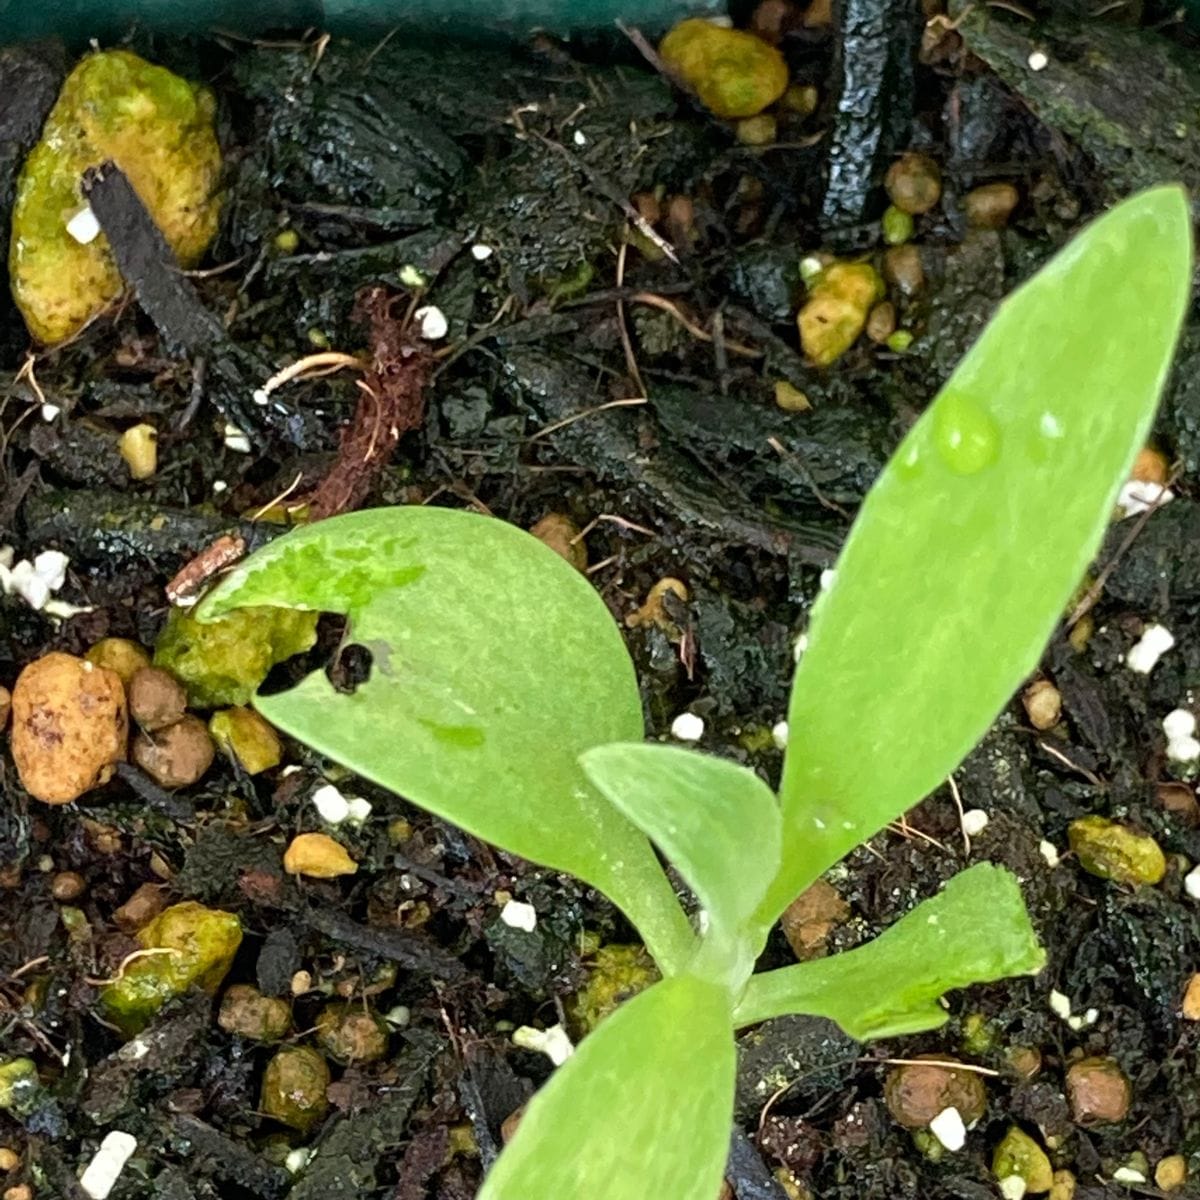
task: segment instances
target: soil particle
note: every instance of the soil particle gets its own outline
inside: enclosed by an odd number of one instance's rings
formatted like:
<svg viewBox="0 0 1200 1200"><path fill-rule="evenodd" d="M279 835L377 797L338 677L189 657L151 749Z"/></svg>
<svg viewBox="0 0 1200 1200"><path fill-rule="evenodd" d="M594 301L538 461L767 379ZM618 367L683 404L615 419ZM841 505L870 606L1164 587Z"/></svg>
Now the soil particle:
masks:
<svg viewBox="0 0 1200 1200"><path fill-rule="evenodd" d="M316 1040L327 1055L336 1062L343 1064L375 1062L386 1055L388 1048L388 1029L386 1023L375 1013L360 1005L337 1003L325 1006L316 1021Z"/></svg>
<svg viewBox="0 0 1200 1200"><path fill-rule="evenodd" d="M1130 1083L1118 1064L1112 1059L1095 1057L1082 1059L1069 1067L1066 1076L1066 1088L1074 1120L1081 1125L1090 1125L1119 1122L1125 1119L1132 1101L1132 1093Z"/></svg>
<svg viewBox="0 0 1200 1200"><path fill-rule="evenodd" d="M202 778L212 764L214 756L213 743L203 721L190 714L153 732L139 732L133 740L131 755L135 763L157 783L166 789L176 789L190 786Z"/></svg>
<svg viewBox="0 0 1200 1200"><path fill-rule="evenodd" d="M975 1072L947 1065L954 1060L929 1055L930 1062L914 1062L895 1067L889 1073L884 1084L884 1094L888 1108L895 1120L906 1128L915 1129L926 1128L942 1111L952 1107L958 1110L964 1124L972 1125L982 1117L987 1105L987 1092L982 1076Z"/></svg>
<svg viewBox="0 0 1200 1200"><path fill-rule="evenodd" d="M289 1046L277 1051L267 1064L263 1078L259 1107L266 1115L302 1133L308 1133L322 1118L328 1109L327 1091L330 1083L329 1068L321 1054L311 1047Z"/></svg>
<svg viewBox="0 0 1200 1200"><path fill-rule="evenodd" d="M1126 826L1099 816L1093 815L1072 821L1068 831L1070 845L1084 870L1098 877L1133 886L1159 884L1166 871L1166 861L1161 849L1155 840Z"/></svg>
<svg viewBox="0 0 1200 1200"><path fill-rule="evenodd" d="M833 928L846 920L850 912L849 907L831 884L824 880L818 880L789 905L780 919L783 932L797 959L801 961L819 957L827 952L827 940Z"/></svg>
<svg viewBox="0 0 1200 1200"><path fill-rule="evenodd" d="M86 882L82 875L74 871L64 871L55 874L50 883L50 892L54 899L59 902L68 903L78 899L86 889Z"/></svg>
<svg viewBox="0 0 1200 1200"><path fill-rule="evenodd" d="M160 668L148 666L137 671L127 683L127 693L130 716L145 732L153 732L178 722L184 715L187 700L185 688L171 675Z"/></svg>
<svg viewBox="0 0 1200 1200"><path fill-rule="evenodd" d="M283 867L287 873L321 879L328 879L356 873L358 867L343 846L328 835L321 833L305 833L293 838L284 852Z"/></svg>
<svg viewBox="0 0 1200 1200"><path fill-rule="evenodd" d="M127 731L125 691L117 674L65 653L49 653L22 670L12 694L12 754L23 785L35 798L54 805L69 802L111 778L115 764L125 758Z"/></svg>
<svg viewBox="0 0 1200 1200"><path fill-rule="evenodd" d="M132 934L146 925L158 915L166 906L166 896L163 888L160 884L143 883L113 914L113 921L119 929L126 933Z"/></svg>
<svg viewBox="0 0 1200 1200"><path fill-rule="evenodd" d="M779 1088L789 1085L788 1096L802 1108L814 1104L827 1092L840 1090L852 1076L859 1052L856 1043L826 1019L803 1016L789 1016L767 1022L739 1038L739 1062L736 1103L739 1120L755 1119L763 1106Z"/></svg>

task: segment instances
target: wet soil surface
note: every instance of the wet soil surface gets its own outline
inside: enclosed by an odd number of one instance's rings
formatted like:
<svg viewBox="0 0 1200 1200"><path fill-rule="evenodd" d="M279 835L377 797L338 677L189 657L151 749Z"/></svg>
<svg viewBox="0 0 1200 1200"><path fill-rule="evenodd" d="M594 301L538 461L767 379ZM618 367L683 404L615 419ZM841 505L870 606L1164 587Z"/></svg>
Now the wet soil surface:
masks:
<svg viewBox="0 0 1200 1200"><path fill-rule="evenodd" d="M771 728L785 713L793 641L863 495L896 443L1005 294L1106 202L1151 181L1200 182L1200 72L1185 27L1137 5L1110 6L1095 20L1066 4L1030 20L1010 4L923 19L917 5L845 2L826 23L789 10L780 36L796 80L819 89L817 112L783 118L775 146L745 147L622 44L453 47L395 37L374 48L333 42L133 39L133 48L216 91L229 190L220 240L185 294L157 278L152 254L128 266L138 296L20 375L28 338L7 301L0 317L0 537L21 559L53 547L71 556L63 598L88 610L58 622L0 597L0 683L48 648L80 653L104 635L153 642L167 609L164 585L201 550L231 531L258 545L284 528L252 517L283 493L327 481L360 392L346 374L283 386L262 406L252 396L279 367L315 350L378 350L379 295L402 317L418 271L449 323L385 471L345 483L353 503L436 503L476 508L526 527L557 511L585 529L589 576L622 623L664 575L688 585L668 624L628 628L654 736L686 708L706 721L701 746L777 772ZM289 743L283 768L250 778L220 760L197 786L167 795L134 770L62 809L28 799L6 754L0 765L0 1048L36 1061L44 1090L22 1118L0 1113L0 1141L22 1157L10 1179L42 1197L80 1197L77 1175L108 1129L133 1132L141 1147L112 1194L117 1200L473 1196L507 1117L549 1073L548 1060L510 1044L515 1025L552 1025L593 967L586 947L633 937L609 904L576 884L487 848L381 790L340 775L340 787L374 805L369 822L344 838L361 866L351 879L296 883L281 870L281 848L294 832L320 827L309 800L331 765ZM951 1023L937 1033L861 1047L818 1020L787 1019L746 1034L731 1179L739 1199L785 1195L773 1172L786 1166L799 1196L983 1200L997 1194L990 1153L1012 1123L1039 1136L1085 1200L1129 1194L1112 1176L1139 1151L1151 1165L1134 1193L1154 1195L1153 1164L1176 1153L1200 1167L1199 1027L1180 1015L1185 984L1200 965L1200 923L1181 879L1200 856L1200 824L1191 785L1172 786L1160 720L1200 688L1200 509L1193 481L1200 466L1200 320L1190 324L1155 436L1179 471L1174 498L1129 538L1132 521L1116 522L1100 562L1116 561L1083 625L1055 634L1042 669L1063 694L1063 721L1039 734L1017 699L955 776L963 804L991 817L966 853L952 791L943 789L829 875L851 912L826 935L830 950L865 941L970 861L991 858L1016 870L1050 959L1042 975L950 996ZM308 1031L329 998L348 997L396 1016L384 1060L334 1069L330 1115L305 1139L258 1113L265 1048L218 1028L212 999L198 994L164 1009L130 1054L96 1011L97 986L133 947L113 913L142 885L239 913L247 934L228 979L292 1001L295 1031ZM901 354L863 339L825 372L805 365L794 330L804 253L880 254L883 171L907 148L928 152L943 168L943 201L915 222L925 286L890 296L913 344ZM987 1069L988 1110L959 1153L944 1153L894 1122L883 1102L887 1060L949 1054ZM1154 835L1169 857L1165 881L1138 891L1088 876L1066 852L1066 826L1088 812L1118 818ZM0 53L0 203L70 58L58 47ZM1075 1058L1112 1056L1132 1083L1132 1107L1118 1123L1082 1124L1066 1099L1065 1073ZM975 186L1015 183L1021 199L1005 229L968 229L962 199ZM142 419L159 428L157 473L135 484L117 450L119 432ZM1132 674L1121 659L1152 620L1178 639L1150 675ZM637 195L671 256L641 237L620 250ZM533 933L500 922L503 892L536 906ZM1047 1004L1053 988L1094 1021L1074 1029ZM807 395L809 411L782 411L773 398L781 379ZM296 1144L313 1155L298 1177L283 1164ZM67 901L54 881L69 870L85 885ZM765 966L793 959L779 934Z"/></svg>

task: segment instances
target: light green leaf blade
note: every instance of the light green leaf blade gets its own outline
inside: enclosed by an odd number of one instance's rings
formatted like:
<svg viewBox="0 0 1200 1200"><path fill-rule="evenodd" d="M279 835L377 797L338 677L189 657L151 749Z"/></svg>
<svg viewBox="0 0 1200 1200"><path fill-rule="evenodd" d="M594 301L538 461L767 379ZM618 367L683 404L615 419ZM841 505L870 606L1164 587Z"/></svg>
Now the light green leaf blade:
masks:
<svg viewBox="0 0 1200 1200"><path fill-rule="evenodd" d="M1174 186L1141 193L1093 223L1004 303L936 400L908 434L863 504L837 566L835 582L817 603L794 684L789 715L790 738L781 790L785 826L784 869L772 897L775 914L822 871L939 785L975 744L1037 659L1102 537L1119 488L1147 435L1190 293L1191 229L1185 193Z"/></svg>
<svg viewBox="0 0 1200 1200"><path fill-rule="evenodd" d="M941 1026L948 1017L938 1000L948 990L1022 974L1037 974L1046 959L1030 923L1017 881L1009 871L983 862L953 877L939 894L921 903L870 943L834 956L754 976L734 1014L738 1026L790 1013L820 1015L836 1021L849 1035L860 1040L912 1033Z"/></svg>
<svg viewBox="0 0 1200 1200"><path fill-rule="evenodd" d="M587 751L580 759L585 774L609 802L656 843L689 884L715 924L729 931L739 930L758 907L779 867L780 823L777 800L768 786L746 767L696 751L651 743L604 745Z"/></svg>
<svg viewBox="0 0 1200 1200"><path fill-rule="evenodd" d="M288 692L256 698L256 705L271 722L308 745L474 834L523 857L576 875L609 895L635 923L666 971L691 952L692 934L647 840L590 787L577 760L591 745L642 737L643 723L634 669L608 610L584 577L538 540L499 520L447 509L414 507L371 510L322 521L279 538L235 568L203 603L197 614L206 620L238 606L269 605L342 613L349 617L349 638L374 656L370 677L351 694L338 693L320 670Z"/></svg>
<svg viewBox="0 0 1200 1200"><path fill-rule="evenodd" d="M485 1180L477 1200L645 1200L656 1197L673 1200L716 1200L731 1136L735 1057L727 993L689 975L662 981L626 1003L596 1029L531 1101L511 1142Z"/></svg>

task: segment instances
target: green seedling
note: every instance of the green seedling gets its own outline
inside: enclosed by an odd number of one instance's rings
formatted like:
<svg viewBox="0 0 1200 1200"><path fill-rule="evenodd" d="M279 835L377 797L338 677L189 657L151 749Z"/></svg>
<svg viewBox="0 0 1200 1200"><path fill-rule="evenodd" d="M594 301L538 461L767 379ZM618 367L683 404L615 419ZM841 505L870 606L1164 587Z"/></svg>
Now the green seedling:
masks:
<svg viewBox="0 0 1200 1200"><path fill-rule="evenodd" d="M788 713L791 735L778 796L748 769L686 749L645 743L635 672L608 610L582 576L535 539L495 519L430 508L381 509L332 519L285 535L238 567L202 604L201 620L254 604L343 613L372 659L371 676L350 695L339 694L319 670L293 690L254 701L271 722L348 767L513 853L580 877L612 897L641 932L664 977L605 1019L527 1107L516 1135L483 1184L481 1200L555 1200L563 1196L715 1200L720 1183L732 1113L736 1029L784 1013L824 1014L860 1040L935 1028L947 1017L939 999L946 990L1040 969L1043 960L1014 877L990 863L972 866L866 946L834 957L754 975L768 931L790 901L837 861L941 784L983 734L1035 662L1099 543L1118 490L1147 434L1190 295L1190 222L1183 192L1167 186L1138 195L1094 223L1007 301L900 446L863 505L829 586L815 606ZM694 930L657 860L652 843L675 865L703 910Z"/></svg>

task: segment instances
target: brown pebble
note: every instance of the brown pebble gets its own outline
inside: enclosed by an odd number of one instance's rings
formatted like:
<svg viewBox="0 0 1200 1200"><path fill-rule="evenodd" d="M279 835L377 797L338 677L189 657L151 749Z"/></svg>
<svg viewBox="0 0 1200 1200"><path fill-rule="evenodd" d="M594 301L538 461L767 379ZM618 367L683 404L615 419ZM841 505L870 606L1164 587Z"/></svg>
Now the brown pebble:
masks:
<svg viewBox="0 0 1200 1200"><path fill-rule="evenodd" d="M81 896L86 887L86 883L82 875L74 871L64 871L56 874L51 881L50 889L52 897L58 902L70 902Z"/></svg>
<svg viewBox="0 0 1200 1200"><path fill-rule="evenodd" d="M587 566L587 549L579 528L571 518L561 513L552 512L541 518L530 530L531 534L546 545L578 570L585 571Z"/></svg>
<svg viewBox="0 0 1200 1200"><path fill-rule="evenodd" d="M1019 1077L1025 1080L1031 1079L1038 1074L1042 1066L1042 1055L1036 1047L1028 1046L1014 1046L1007 1053L1007 1058L1010 1066Z"/></svg>
<svg viewBox="0 0 1200 1200"><path fill-rule="evenodd" d="M81 823L89 846L97 855L108 856L120 853L124 849L120 831L113 827L85 818Z"/></svg>
<svg viewBox="0 0 1200 1200"><path fill-rule="evenodd" d="M689 246L695 237L695 209L692 199L685 195L673 195L668 202L666 217L667 233L672 243L677 246Z"/></svg>
<svg viewBox="0 0 1200 1200"><path fill-rule="evenodd" d="M152 733L142 732L137 735L132 745L132 756L137 765L162 786L169 789L186 787L198 781L211 766L214 756L213 742L203 721L193 715L186 715L182 719Z"/></svg>
<svg viewBox="0 0 1200 1200"><path fill-rule="evenodd" d="M910 298L918 293L924 286L925 276L920 252L917 246L911 243L906 243L889 248L884 255L883 266L885 279L899 290L903 296Z"/></svg>
<svg viewBox="0 0 1200 1200"><path fill-rule="evenodd" d="M126 933L132 934L146 925L164 909L166 905L164 890L155 884L143 883L113 914L113 921L119 929Z"/></svg>
<svg viewBox="0 0 1200 1200"><path fill-rule="evenodd" d="M1048 1200L1073 1200L1076 1190L1076 1178L1070 1170L1063 1169L1053 1172L1050 1190L1048 1194Z"/></svg>
<svg viewBox="0 0 1200 1200"><path fill-rule="evenodd" d="M1170 472L1170 465L1166 456L1160 451L1148 445L1140 450L1134 462L1130 477L1134 480L1162 485L1166 485Z"/></svg>
<svg viewBox="0 0 1200 1200"><path fill-rule="evenodd" d="M1158 803L1165 811L1189 826L1193 826L1200 822L1200 805L1191 786L1180 781L1164 781L1157 784L1156 795Z"/></svg>
<svg viewBox="0 0 1200 1200"><path fill-rule="evenodd" d="M356 873L357 865L342 845L324 833L311 832L298 835L288 844L283 856L283 867L288 873L315 878L327 879Z"/></svg>
<svg viewBox="0 0 1200 1200"><path fill-rule="evenodd" d="M118 674L69 654L54 651L26 666L18 678L12 696L13 727L11 737L12 753L22 785L35 798L49 804L65 804L111 779L116 763L125 759L128 726L124 688Z"/></svg>
<svg viewBox="0 0 1200 1200"><path fill-rule="evenodd" d="M1006 225L1019 200L1018 190L1010 183L999 182L984 185L974 189L965 196L964 205L968 223L975 228L1000 229Z"/></svg>
<svg viewBox="0 0 1200 1200"><path fill-rule="evenodd" d="M633 206L644 221L651 225L656 225L662 216L662 209L660 201L654 192L642 191L633 195L631 199Z"/></svg>
<svg viewBox="0 0 1200 1200"><path fill-rule="evenodd" d="M175 877L175 871L158 850L151 853L147 864L151 872L159 879L169 882Z"/></svg>
<svg viewBox="0 0 1200 1200"><path fill-rule="evenodd" d="M26 1184L22 1184L8 1188L3 1194L3 1200L32 1200L34 1194L32 1188Z"/></svg>
<svg viewBox="0 0 1200 1200"><path fill-rule="evenodd" d="M6 687L0 686L0 732L6 727L11 711L11 692Z"/></svg>
<svg viewBox="0 0 1200 1200"><path fill-rule="evenodd" d="M652 586L642 606L625 617L627 627L634 628L656 625L669 635L678 636L679 631L668 610L667 596L670 595L679 608L689 600L689 593L685 583L673 577L664 577Z"/></svg>
<svg viewBox="0 0 1200 1200"><path fill-rule="evenodd" d="M244 984L230 986L223 997L218 1016L218 1025L227 1032L255 1041L276 1041L285 1036L290 1028L292 1020L290 1003L280 998L263 995L256 987Z"/></svg>
<svg viewBox="0 0 1200 1200"><path fill-rule="evenodd" d="M501 1131L502 1143L507 1145L514 1137L525 1110L525 1106L521 1106L509 1114L501 1124Z"/></svg>
<svg viewBox="0 0 1200 1200"><path fill-rule="evenodd" d="M381 1017L359 1004L335 1002L326 1006L318 1016L316 1022L316 1040L324 1052L335 1061L343 1065L355 1063L365 1064L377 1061L386 1055L389 1042L389 1029Z"/></svg>
<svg viewBox="0 0 1200 1200"><path fill-rule="evenodd" d="M1156 1186L1167 1192L1175 1191L1184 1186L1188 1178L1187 1160L1181 1155L1177 1154L1168 1156L1159 1161L1155 1168L1154 1179Z"/></svg>
<svg viewBox="0 0 1200 1200"><path fill-rule="evenodd" d="M832 0L811 0L804 13L802 24L807 29L827 29L833 24L833 7Z"/></svg>
<svg viewBox="0 0 1200 1200"><path fill-rule="evenodd" d="M955 1107L964 1123L969 1126L982 1117L987 1103L986 1089L980 1076L974 1072L941 1064L954 1061L938 1055L921 1056L935 1061L916 1061L896 1067L889 1074L885 1082L884 1094L887 1107L896 1121L907 1128L924 1128L946 1108Z"/></svg>
<svg viewBox="0 0 1200 1200"><path fill-rule="evenodd" d="M151 657L145 648L130 639L109 637L96 642L85 654L85 658L97 666L104 667L115 672L126 686L138 670L151 665Z"/></svg>
<svg viewBox="0 0 1200 1200"><path fill-rule="evenodd" d="M800 23L801 15L797 5L790 0L761 0L751 15L749 23L749 31L769 44L778 46L786 33Z"/></svg>
<svg viewBox="0 0 1200 1200"><path fill-rule="evenodd" d="M835 926L845 921L850 913L849 905L827 881L820 878L791 903L780 918L781 929L798 960L803 961L822 956L826 951L827 937Z"/></svg>
<svg viewBox="0 0 1200 1200"><path fill-rule="evenodd" d="M764 146L773 144L777 140L778 128L776 118L768 113L761 113L754 116L745 118L735 124L735 135L740 144L750 146Z"/></svg>
<svg viewBox="0 0 1200 1200"><path fill-rule="evenodd" d="M1188 981L1181 1007L1181 1013L1184 1019L1191 1021L1200 1021L1200 973L1193 973Z"/></svg>
<svg viewBox="0 0 1200 1200"><path fill-rule="evenodd" d="M868 317L865 328L866 335L872 341L878 344L886 342L896 328L896 314L894 305L889 301L883 301L872 308Z"/></svg>
<svg viewBox="0 0 1200 1200"><path fill-rule="evenodd" d="M1089 1125L1120 1122L1127 1115L1132 1099L1130 1082L1114 1059L1093 1056L1076 1062L1067 1070L1066 1089L1074 1120L1081 1125Z"/></svg>
<svg viewBox="0 0 1200 1200"><path fill-rule="evenodd" d="M912 215L919 215L929 211L937 204L941 194L941 182L940 171L936 163L924 154L910 152L902 155L889 169L885 178L885 187L892 202L897 208Z"/></svg>
<svg viewBox="0 0 1200 1200"><path fill-rule="evenodd" d="M1030 722L1036 730L1043 731L1053 728L1060 721L1062 708L1062 698L1057 688L1049 680L1039 679L1030 684L1022 693L1022 702Z"/></svg>
<svg viewBox="0 0 1200 1200"><path fill-rule="evenodd" d="M22 879L22 870L20 864L8 864L0 867L0 890L9 891L14 890L20 886Z"/></svg>
<svg viewBox="0 0 1200 1200"><path fill-rule="evenodd" d="M133 676L128 685L128 694L130 717L144 730L150 732L162 729L177 722L184 716L187 702L186 689L170 673L160 668L151 666L140 669Z"/></svg>
<svg viewBox="0 0 1200 1200"><path fill-rule="evenodd" d="M13 1149L6 1147L0 1147L0 1172L8 1173L16 1169L20 1164L20 1157Z"/></svg>

